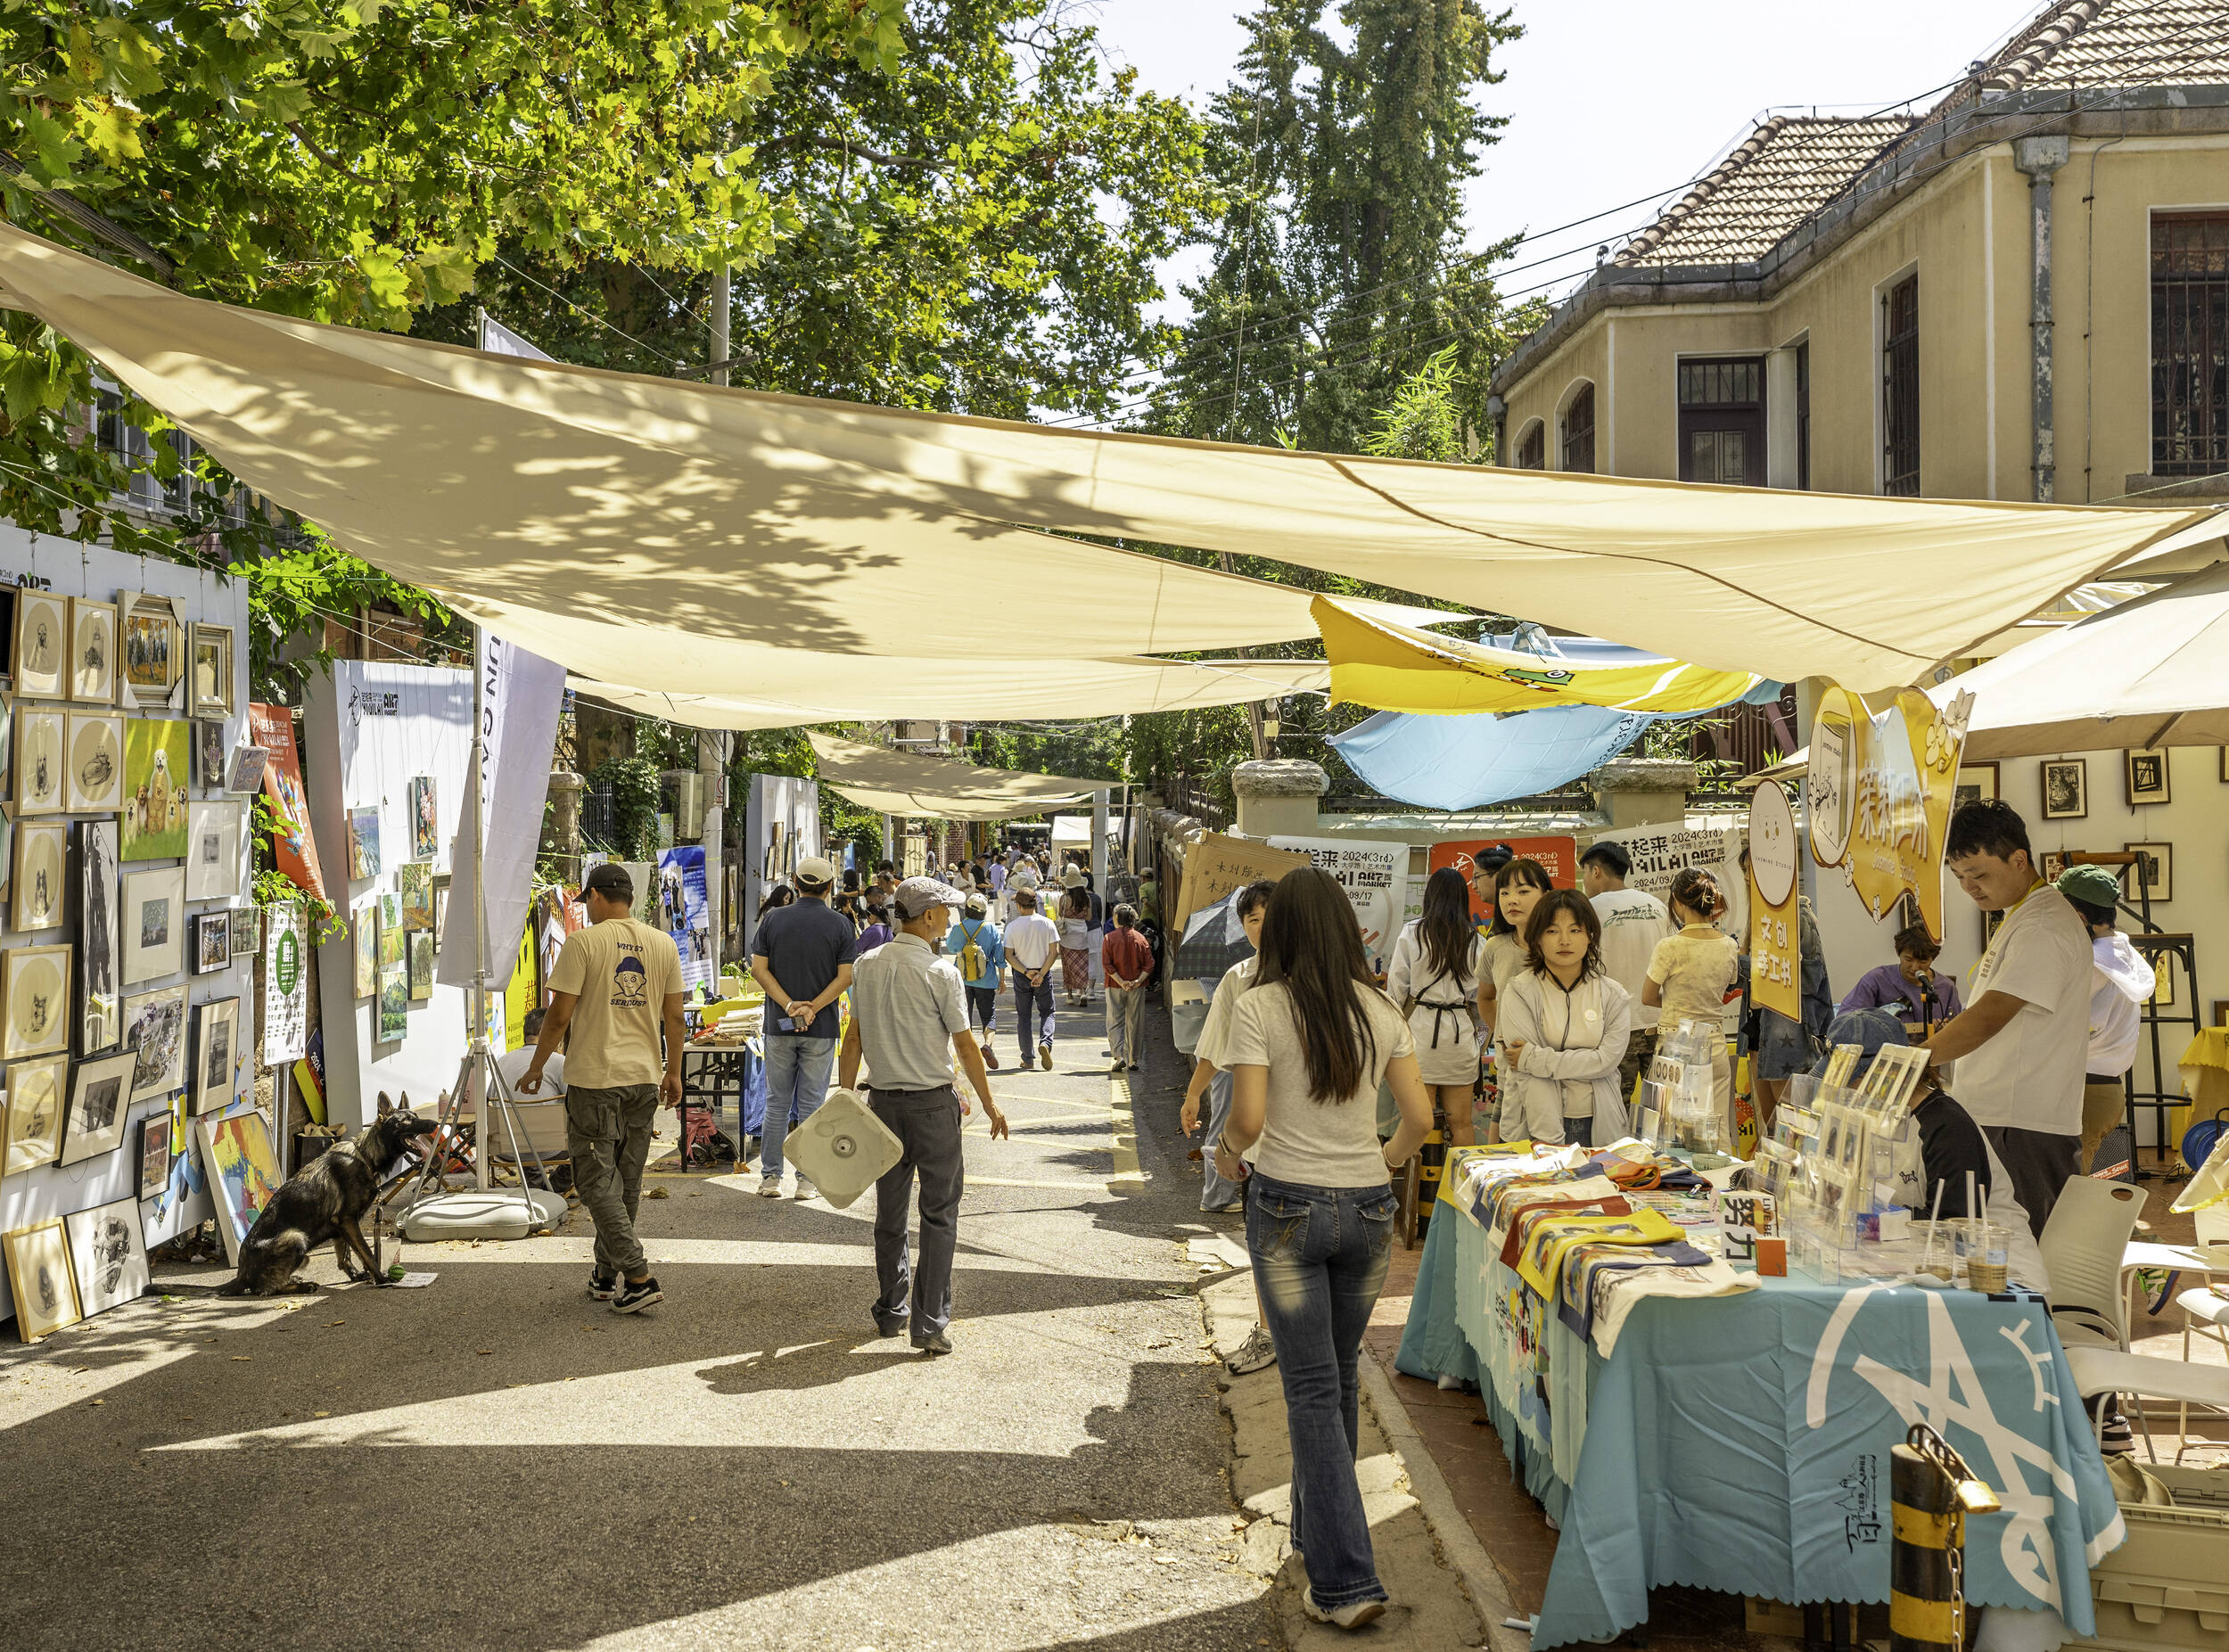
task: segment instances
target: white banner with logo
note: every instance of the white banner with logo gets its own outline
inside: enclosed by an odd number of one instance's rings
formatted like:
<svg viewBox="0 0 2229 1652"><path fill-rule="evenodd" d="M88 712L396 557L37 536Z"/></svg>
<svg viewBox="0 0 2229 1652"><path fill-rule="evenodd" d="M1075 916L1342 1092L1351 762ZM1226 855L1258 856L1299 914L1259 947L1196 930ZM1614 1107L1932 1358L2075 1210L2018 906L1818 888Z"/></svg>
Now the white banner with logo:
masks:
<svg viewBox="0 0 2229 1652"><path fill-rule="evenodd" d="M1316 868L1328 872L1338 881L1353 903L1372 966L1382 968L1400 930L1406 905L1410 847L1405 842L1272 834L1267 841L1272 847L1306 853Z"/></svg>
<svg viewBox="0 0 2229 1652"><path fill-rule="evenodd" d="M550 766L564 689L564 669L481 629L477 660L481 696L481 759L478 774L468 774L456 839L450 855L453 880L436 970L437 982L459 988L473 984L479 938L475 933L477 875L471 836L476 809L483 824L489 985L496 990L508 985L520 950L546 805Z"/></svg>

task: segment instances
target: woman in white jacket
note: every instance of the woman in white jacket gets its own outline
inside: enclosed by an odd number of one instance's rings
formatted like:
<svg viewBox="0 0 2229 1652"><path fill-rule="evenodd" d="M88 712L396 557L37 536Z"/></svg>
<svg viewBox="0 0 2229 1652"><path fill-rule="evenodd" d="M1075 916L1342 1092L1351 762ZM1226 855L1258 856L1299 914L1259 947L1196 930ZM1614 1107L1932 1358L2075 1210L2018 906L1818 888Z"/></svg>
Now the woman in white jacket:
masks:
<svg viewBox="0 0 2229 1652"><path fill-rule="evenodd" d="M1477 932L1471 914L1469 884L1459 870L1446 867L1432 873L1425 892L1422 916L1402 928L1387 961L1386 994L1403 1012L1416 1048L1419 1070L1436 1108L1443 1110L1450 1142L1461 1147L1475 1140L1472 1097L1478 1074L1477 1018L1485 1015L1479 994L1485 976L1485 938Z"/></svg>
<svg viewBox="0 0 2229 1652"><path fill-rule="evenodd" d="M1511 978L1501 994L1496 1034L1502 1049L1501 1132L1504 1139L1527 1138L1539 1143L1607 1144L1628 1133L1626 1108L1616 1081L1631 1033L1631 999L1624 988L1603 971L1600 920L1589 900L1575 890L1555 890L1540 899L1524 931L1529 966Z"/></svg>

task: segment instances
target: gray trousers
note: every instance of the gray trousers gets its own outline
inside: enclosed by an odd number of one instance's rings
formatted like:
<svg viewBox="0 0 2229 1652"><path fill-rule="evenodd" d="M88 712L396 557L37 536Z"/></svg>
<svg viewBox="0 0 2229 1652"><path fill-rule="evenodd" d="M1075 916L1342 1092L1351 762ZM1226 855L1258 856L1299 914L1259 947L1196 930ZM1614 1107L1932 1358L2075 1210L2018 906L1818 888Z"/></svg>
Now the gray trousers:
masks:
<svg viewBox="0 0 2229 1652"><path fill-rule="evenodd" d="M1106 989L1107 1022L1110 1053L1114 1061L1127 1065L1138 1063L1145 1008L1145 987L1123 989L1109 984Z"/></svg>
<svg viewBox="0 0 2229 1652"><path fill-rule="evenodd" d="M656 1083L604 1089L572 1087L565 1094L568 1140L576 1190L595 1227L595 1264L600 1275L640 1273L646 1265L646 1253L633 1229L659 1094Z"/></svg>
<svg viewBox="0 0 2229 1652"><path fill-rule="evenodd" d="M868 1097L874 1114L898 1137L903 1149L899 1163L877 1180L875 1247L879 1291L873 1311L877 1327L891 1336L909 1324L916 1343L948 1327L951 1311L951 1279L964 1179L960 1103L950 1086L929 1090L872 1090ZM908 1219L916 1174L920 1182L918 1269L909 1266Z"/></svg>
<svg viewBox="0 0 2229 1652"><path fill-rule="evenodd" d="M1233 1076L1228 1069L1218 1069L1212 1077L1209 1093L1209 1118L1203 1146L1203 1183L1201 1210L1213 1212L1238 1209L1243 1204L1244 1183L1225 1180L1215 1165L1215 1143L1220 1139L1230 1115L1233 1094Z"/></svg>

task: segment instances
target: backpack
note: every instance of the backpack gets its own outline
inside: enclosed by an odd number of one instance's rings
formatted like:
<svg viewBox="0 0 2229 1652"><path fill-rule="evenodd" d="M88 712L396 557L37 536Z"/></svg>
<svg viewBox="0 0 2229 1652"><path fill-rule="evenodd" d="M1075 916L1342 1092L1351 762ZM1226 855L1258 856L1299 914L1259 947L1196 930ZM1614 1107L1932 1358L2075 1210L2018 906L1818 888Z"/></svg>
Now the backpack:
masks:
<svg viewBox="0 0 2229 1652"><path fill-rule="evenodd" d="M958 956L958 962L964 979L971 982L981 978L987 971L987 960L978 941L981 932L980 923L971 930L963 923L963 932L966 938Z"/></svg>

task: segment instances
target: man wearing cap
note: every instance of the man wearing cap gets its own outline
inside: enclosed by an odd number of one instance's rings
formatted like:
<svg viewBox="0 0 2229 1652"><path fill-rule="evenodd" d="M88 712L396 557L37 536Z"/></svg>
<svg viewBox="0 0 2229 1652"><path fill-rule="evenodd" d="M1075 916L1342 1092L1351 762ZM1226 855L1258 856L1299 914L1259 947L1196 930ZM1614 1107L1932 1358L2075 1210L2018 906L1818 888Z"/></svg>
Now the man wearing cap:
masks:
<svg viewBox="0 0 2229 1652"><path fill-rule="evenodd" d="M607 864L591 869L582 891L590 926L566 938L550 978L552 994L530 1063L517 1087L524 1095L539 1094L544 1065L564 1041L568 1144L577 1190L595 1228L594 1261L588 1293L621 1313L633 1313L662 1299L634 1228L654 1114L660 1101L679 1105L685 1035L679 958L671 937L632 918L634 891L629 875L621 866Z"/></svg>
<svg viewBox="0 0 2229 1652"><path fill-rule="evenodd" d="M992 1097L982 1054L971 1032L959 971L936 949L947 933L950 915L965 900L958 891L929 877L902 881L894 896L900 928L892 941L857 961L851 1017L840 1057L840 1082L852 1089L865 1057L868 1104L902 1146L901 1161L877 1181L875 1245L879 1291L871 1313L881 1334L892 1337L909 1326L912 1345L930 1354L950 1353L951 1275L964 1179L961 1123L973 1109L955 1088L955 1064L982 1103L993 1138L1008 1135L1007 1122ZM918 1175L920 1242L917 1271L908 1263L908 1215Z"/></svg>
<svg viewBox="0 0 2229 1652"><path fill-rule="evenodd" d="M2038 1237L2065 1183L2077 1173L2093 968L2089 932L2066 897L2036 874L2024 819L2002 800L1984 800L1962 805L1951 818L1945 841L1945 865L1979 909L2004 915L1976 969L1968 1006L1924 1043L1932 1064L1954 1064L1958 1099L1986 1133Z"/></svg>
<svg viewBox="0 0 2229 1652"><path fill-rule="evenodd" d="M1033 887L1009 888L1016 911L1004 929L1003 944L1011 968L1016 999L1020 1065L1026 1070L1031 1065L1031 1046L1033 1033L1043 1069L1051 1070L1055 1023L1054 995L1049 974L1060 951L1058 929L1053 922L1036 911L1038 894Z"/></svg>
<svg viewBox="0 0 2229 1652"><path fill-rule="evenodd" d="M2140 1035L2142 1005L2151 998L2157 983L2155 971L2118 929L2116 921L2121 893L2119 881L2105 867L2081 864L2069 869L2055 884L2089 929L2093 964L2078 1163L2080 1173L2091 1172L2104 1137L2123 1120L2126 1099L2126 1075L2134 1064Z"/></svg>
<svg viewBox="0 0 2229 1652"><path fill-rule="evenodd" d="M986 1064L994 1070L999 1065L993 1043L997 994L1005 957L999 929L989 919L987 901L982 893L968 893L965 899L963 913L954 923L944 941L944 951L960 969L972 1023L980 1029L980 1045Z"/></svg>
<svg viewBox="0 0 2229 1652"><path fill-rule="evenodd" d="M851 925L829 906L827 897L836 874L834 864L818 857L806 857L794 868L799 899L761 918L753 939L752 973L766 993L765 1032L767 1100L761 1138L761 1197L779 1198L783 1169L782 1147L793 1117L800 1125L821 1105L827 1091L839 1028L836 1001L851 985L857 940ZM794 1196L802 1201L813 1196L811 1183L799 1175Z"/></svg>

